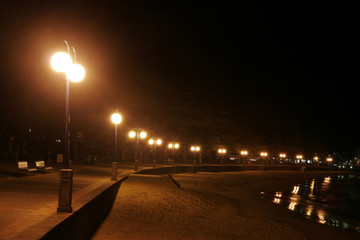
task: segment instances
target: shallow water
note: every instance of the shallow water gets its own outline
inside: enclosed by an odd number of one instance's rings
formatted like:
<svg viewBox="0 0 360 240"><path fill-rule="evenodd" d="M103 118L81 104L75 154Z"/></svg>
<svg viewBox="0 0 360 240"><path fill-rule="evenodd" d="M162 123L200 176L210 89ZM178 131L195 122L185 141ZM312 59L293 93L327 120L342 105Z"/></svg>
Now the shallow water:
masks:
<svg viewBox="0 0 360 240"><path fill-rule="evenodd" d="M341 228L354 230L360 233L360 176L354 175L338 175L336 176L330 176L323 178L317 178L308 180L301 184L293 186L292 188L284 192L266 193L262 192L262 197L271 199L274 204L279 204L284 206L290 210L298 212L308 219L319 223Z"/></svg>

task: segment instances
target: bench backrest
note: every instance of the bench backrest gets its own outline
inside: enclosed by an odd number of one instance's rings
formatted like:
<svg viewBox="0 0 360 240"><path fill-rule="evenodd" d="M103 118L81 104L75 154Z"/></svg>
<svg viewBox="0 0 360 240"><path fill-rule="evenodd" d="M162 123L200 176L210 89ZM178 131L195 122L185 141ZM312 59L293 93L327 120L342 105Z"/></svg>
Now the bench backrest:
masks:
<svg viewBox="0 0 360 240"><path fill-rule="evenodd" d="M18 162L18 168L21 169L28 169L28 163L26 162Z"/></svg>
<svg viewBox="0 0 360 240"><path fill-rule="evenodd" d="M45 165L44 161L36 161L35 164L36 162L36 167L40 168L44 168L45 166Z"/></svg>

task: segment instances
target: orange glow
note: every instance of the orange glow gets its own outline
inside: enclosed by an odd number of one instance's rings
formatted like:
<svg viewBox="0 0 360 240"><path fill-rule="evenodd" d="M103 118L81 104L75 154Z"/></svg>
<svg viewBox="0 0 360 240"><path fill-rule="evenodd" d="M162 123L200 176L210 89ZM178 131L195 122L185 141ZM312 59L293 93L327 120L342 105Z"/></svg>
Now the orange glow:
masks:
<svg viewBox="0 0 360 240"><path fill-rule="evenodd" d="M200 147L198 146L191 146L190 150L192 151L196 151L199 152L200 151Z"/></svg>
<svg viewBox="0 0 360 240"><path fill-rule="evenodd" d="M280 153L279 156L281 158L286 158L286 154L284 153Z"/></svg>
<svg viewBox="0 0 360 240"><path fill-rule="evenodd" d="M248 155L248 151L247 150L243 150L239 153L242 155L244 155L242 156Z"/></svg>
<svg viewBox="0 0 360 240"><path fill-rule="evenodd" d="M120 114L118 113L114 113L111 117L112 122L115 124L119 124L122 120L122 118Z"/></svg>
<svg viewBox="0 0 360 240"><path fill-rule="evenodd" d="M130 131L129 133L129 137L132 138L134 138L136 135L135 131Z"/></svg>
<svg viewBox="0 0 360 240"><path fill-rule="evenodd" d="M53 55L50 62L51 66L55 71L60 72L66 72L66 71L72 63L72 60L70 56L66 53L62 52L58 52Z"/></svg>
<svg viewBox="0 0 360 240"><path fill-rule="evenodd" d="M73 82L79 82L83 80L85 76L85 69L79 64L71 64L66 70L66 75L68 79Z"/></svg>
<svg viewBox="0 0 360 240"><path fill-rule="evenodd" d="M226 153L226 149L224 149L220 148L219 150L218 148L218 153L221 154L225 154Z"/></svg>
<svg viewBox="0 0 360 240"><path fill-rule="evenodd" d="M260 155L262 157L267 157L268 155L268 153L266 152L261 152Z"/></svg>
<svg viewBox="0 0 360 240"><path fill-rule="evenodd" d="M145 138L147 137L147 133L143 131L140 133L140 138L144 139Z"/></svg>

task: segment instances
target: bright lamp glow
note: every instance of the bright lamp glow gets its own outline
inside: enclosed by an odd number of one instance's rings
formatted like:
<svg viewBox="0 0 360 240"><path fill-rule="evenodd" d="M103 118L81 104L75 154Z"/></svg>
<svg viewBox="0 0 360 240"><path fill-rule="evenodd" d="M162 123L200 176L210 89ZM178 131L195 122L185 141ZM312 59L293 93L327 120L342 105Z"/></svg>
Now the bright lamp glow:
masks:
<svg viewBox="0 0 360 240"><path fill-rule="evenodd" d="M180 147L178 143L175 143L174 147L177 149Z"/></svg>
<svg viewBox="0 0 360 240"><path fill-rule="evenodd" d="M129 137L132 138L134 138L136 135L135 131L130 131L129 133Z"/></svg>
<svg viewBox="0 0 360 240"><path fill-rule="evenodd" d="M140 133L140 138L144 139L145 138L147 137L147 133L143 131Z"/></svg>
<svg viewBox="0 0 360 240"><path fill-rule="evenodd" d="M162 140L161 139L157 139L156 142L157 145L161 145L162 144Z"/></svg>
<svg viewBox="0 0 360 240"><path fill-rule="evenodd" d="M262 152L261 151L260 156L265 157L269 156L268 155L268 153L266 152Z"/></svg>
<svg viewBox="0 0 360 240"><path fill-rule="evenodd" d="M155 143L154 139L149 139L148 143L151 145L153 145Z"/></svg>
<svg viewBox="0 0 360 240"><path fill-rule="evenodd" d="M74 82L78 82L82 81L85 76L85 71L83 67L79 64L71 64L66 70L66 75L70 80L70 81Z"/></svg>
<svg viewBox="0 0 360 240"><path fill-rule="evenodd" d="M62 52L57 52L59 53L55 53L52 57L50 63L53 69L58 72L65 72L72 63L72 60L70 56L66 53Z"/></svg>
<svg viewBox="0 0 360 240"><path fill-rule="evenodd" d="M171 148L169 149L173 148L173 144L171 143L169 143L168 146L168 148Z"/></svg>
<svg viewBox="0 0 360 240"><path fill-rule="evenodd" d="M195 149L196 151L200 151L200 147L198 146L196 146Z"/></svg>
<svg viewBox="0 0 360 240"><path fill-rule="evenodd" d="M114 113L111 117L112 122L115 124L119 124L122 120L122 118L120 114L118 113Z"/></svg>
<svg viewBox="0 0 360 240"><path fill-rule="evenodd" d="M248 151L247 150L243 150L239 153L242 155L244 155L242 156L248 155Z"/></svg>

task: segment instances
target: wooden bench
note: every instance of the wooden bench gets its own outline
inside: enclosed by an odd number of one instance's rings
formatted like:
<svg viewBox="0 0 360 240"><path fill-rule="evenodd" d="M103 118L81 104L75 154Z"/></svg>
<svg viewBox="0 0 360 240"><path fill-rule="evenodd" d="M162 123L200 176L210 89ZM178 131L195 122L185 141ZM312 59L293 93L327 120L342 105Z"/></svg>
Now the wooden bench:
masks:
<svg viewBox="0 0 360 240"><path fill-rule="evenodd" d="M52 167L47 167L45 166L45 162L43 161L35 161L36 166L39 171L51 171L52 169Z"/></svg>
<svg viewBox="0 0 360 240"><path fill-rule="evenodd" d="M18 168L22 171L26 171L32 173L30 172L34 172L38 170L35 168L29 168L28 166L28 162L24 161L19 161L18 164Z"/></svg>

